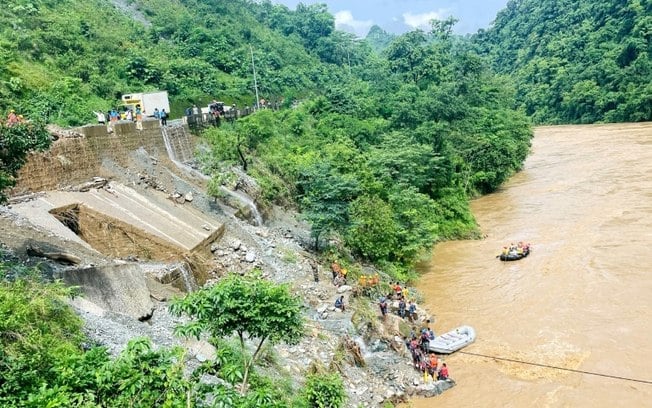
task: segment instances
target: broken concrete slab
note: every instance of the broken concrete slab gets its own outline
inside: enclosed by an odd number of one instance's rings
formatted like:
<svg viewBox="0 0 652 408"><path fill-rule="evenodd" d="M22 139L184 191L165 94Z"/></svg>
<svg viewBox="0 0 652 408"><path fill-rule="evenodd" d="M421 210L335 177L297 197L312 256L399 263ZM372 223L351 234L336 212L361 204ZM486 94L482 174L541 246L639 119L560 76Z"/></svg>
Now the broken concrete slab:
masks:
<svg viewBox="0 0 652 408"><path fill-rule="evenodd" d="M137 264L124 264L66 270L61 273L64 281L70 286L78 286L85 299L105 310L130 316L141 321L151 317L154 307L150 295L150 291L147 285L145 274Z"/></svg>

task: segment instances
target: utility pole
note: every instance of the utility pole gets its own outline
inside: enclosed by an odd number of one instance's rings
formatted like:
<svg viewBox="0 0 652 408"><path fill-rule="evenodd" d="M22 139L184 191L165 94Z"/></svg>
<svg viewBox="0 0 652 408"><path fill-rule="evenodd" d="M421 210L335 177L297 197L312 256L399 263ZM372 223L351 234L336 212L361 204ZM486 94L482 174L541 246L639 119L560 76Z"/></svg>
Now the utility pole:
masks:
<svg viewBox="0 0 652 408"><path fill-rule="evenodd" d="M258 90L256 73L254 59L252 46L250 44L250 51L252 62L252 66L254 81L256 100L256 110L260 110L259 103L259 97Z"/></svg>

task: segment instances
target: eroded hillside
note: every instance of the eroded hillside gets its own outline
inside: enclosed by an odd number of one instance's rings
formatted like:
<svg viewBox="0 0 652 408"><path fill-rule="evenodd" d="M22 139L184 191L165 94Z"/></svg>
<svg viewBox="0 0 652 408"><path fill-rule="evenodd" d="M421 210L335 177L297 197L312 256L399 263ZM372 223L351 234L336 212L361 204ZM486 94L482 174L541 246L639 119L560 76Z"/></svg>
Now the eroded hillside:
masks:
<svg viewBox="0 0 652 408"><path fill-rule="evenodd" d="M149 121L141 134L130 123L120 124L114 134L107 134L103 126L86 126L61 136L47 152L33 154L22 172L10 206L3 209L0 219L3 247L27 264L45 263L50 274L79 287L84 295L71 302L85 321L86 331L92 340L108 347L116 355L131 338L149 336L157 346L184 345L188 351L189 367L214 357L215 349L205 341L190 341L173 336L172 329L181 321L167 313L167 300L204 284L210 284L228 272L249 273L255 269L274 282L287 282L303 300L309 331L299 346L277 346L278 363L264 370L280 371L301 383L309 361L320 361L325 366L342 357L341 350L346 350L344 361L338 360L345 382L349 400L354 405L376 406L386 400L396 401L416 393L431 395L439 393L454 383L440 382L420 385L419 374L411 366L401 336L402 319L392 315L381 324L366 324L359 310L369 310L368 301L353 295L351 286L334 287L329 268L319 265L320 259L306 249L309 245L309 229L291 214L275 209L267 209L264 225L258 225L249 201L238 202L232 195L219 202L205 195L206 179L188 164L177 162L156 121ZM345 294L347 303L358 304L344 313L331 306L338 293ZM256 199L255 183L248 179L235 184L247 189L238 196ZM430 317L420 309L420 320ZM190 135L186 133L187 143L195 143Z"/></svg>

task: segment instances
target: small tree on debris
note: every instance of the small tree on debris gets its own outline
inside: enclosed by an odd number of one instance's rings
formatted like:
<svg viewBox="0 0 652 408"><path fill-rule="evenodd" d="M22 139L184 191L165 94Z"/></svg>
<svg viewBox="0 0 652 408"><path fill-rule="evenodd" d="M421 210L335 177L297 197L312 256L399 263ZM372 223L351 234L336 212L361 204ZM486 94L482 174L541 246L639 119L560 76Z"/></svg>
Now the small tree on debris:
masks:
<svg viewBox="0 0 652 408"><path fill-rule="evenodd" d="M178 335L199 337L204 333L215 339L237 334L243 357L243 377L241 387L241 394L245 394L251 369L265 342L295 344L299 342L303 334L304 322L301 313L301 301L291 293L287 285L277 285L265 280L258 276L242 277L235 275L230 275L209 288L205 288L190 294L183 299L177 299L170 305L170 310L173 315L188 315L193 321L177 327L175 331ZM256 347L252 355L247 352L245 340L251 340Z"/></svg>
<svg viewBox="0 0 652 408"><path fill-rule="evenodd" d="M16 177L21 167L25 164L29 151L34 150L42 150L46 149L50 146L51 138L44 125L37 122L19 122L21 123L7 124L0 123L0 203L6 202L7 198L4 192L7 189L14 186L16 182Z"/></svg>

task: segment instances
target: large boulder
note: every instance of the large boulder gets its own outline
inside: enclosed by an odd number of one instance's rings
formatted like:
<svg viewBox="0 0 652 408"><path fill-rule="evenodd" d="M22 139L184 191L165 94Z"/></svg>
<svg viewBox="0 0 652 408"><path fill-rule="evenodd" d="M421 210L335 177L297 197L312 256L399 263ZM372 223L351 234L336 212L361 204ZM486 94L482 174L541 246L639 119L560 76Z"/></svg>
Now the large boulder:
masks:
<svg viewBox="0 0 652 408"><path fill-rule="evenodd" d="M124 264L120 265L114 265L91 267L79 269L67 270L62 272L62 278L69 285L78 286L84 298L105 310L127 315L142 321L151 317L154 307L146 281L145 274L137 264Z"/></svg>

